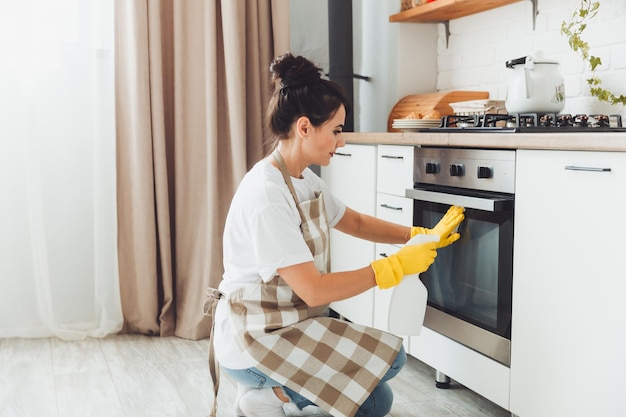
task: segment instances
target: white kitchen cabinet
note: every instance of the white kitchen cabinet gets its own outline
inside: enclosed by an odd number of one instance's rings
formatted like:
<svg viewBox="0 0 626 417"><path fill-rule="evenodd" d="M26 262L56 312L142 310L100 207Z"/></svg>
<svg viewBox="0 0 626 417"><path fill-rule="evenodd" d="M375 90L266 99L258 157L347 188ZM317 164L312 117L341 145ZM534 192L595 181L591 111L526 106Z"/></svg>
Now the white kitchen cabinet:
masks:
<svg viewBox="0 0 626 417"><path fill-rule="evenodd" d="M402 224L409 226L412 224L413 202L411 199L382 193L377 193L376 214L378 218L395 223ZM393 288L384 290L374 287L374 316L373 327L387 331L388 329L388 321L391 296ZM376 259L380 259L396 253L400 249L402 245L384 244L376 243Z"/></svg>
<svg viewBox="0 0 626 417"><path fill-rule="evenodd" d="M405 189L413 187L413 161L414 147L397 145L378 145L378 165L376 204L376 216L384 220L403 225L411 226L413 221L413 200L405 197ZM382 330L388 330L388 320L391 297L393 289L382 290L375 287L374 292L374 319L373 326ZM390 255L398 251L402 245L376 244L376 255L377 259ZM405 336L405 349L409 351L409 338Z"/></svg>
<svg viewBox="0 0 626 417"><path fill-rule="evenodd" d="M374 216L376 200L376 163L377 147L373 145L362 145L348 144L344 147L339 149L328 166L321 168L321 177L327 184L334 195L345 202L347 206L359 212ZM331 243L331 272L358 269L368 265L375 259L375 243L355 238L333 229L330 237ZM353 322L369 326L373 325L374 307L374 290L371 289L363 293L345 300L331 303L331 308L345 318Z"/></svg>
<svg viewBox="0 0 626 417"><path fill-rule="evenodd" d="M376 214L378 218L395 223L409 226L412 224L413 200L403 197L381 193L377 193ZM374 290L374 316L373 327L383 330L388 330L388 313L390 305L391 295L393 289L388 289L382 290L376 287ZM399 244L395 245L376 243L376 259L380 259L395 253L403 246Z"/></svg>
<svg viewBox="0 0 626 417"><path fill-rule="evenodd" d="M521 417L584 416L624 416L623 396L626 391L626 358L625 352L626 337L626 209L626 152L602 152L518 150L517 157L511 374L511 411Z"/></svg>

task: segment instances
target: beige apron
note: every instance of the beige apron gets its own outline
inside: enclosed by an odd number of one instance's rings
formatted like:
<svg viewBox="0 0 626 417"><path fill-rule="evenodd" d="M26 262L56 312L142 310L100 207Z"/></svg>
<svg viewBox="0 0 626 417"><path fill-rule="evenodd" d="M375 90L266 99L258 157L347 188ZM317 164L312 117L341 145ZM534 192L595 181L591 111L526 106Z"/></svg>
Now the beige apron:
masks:
<svg viewBox="0 0 626 417"><path fill-rule="evenodd" d="M267 282L248 284L228 297L232 320L241 337L239 341L244 349L260 363L256 367L273 379L297 392L336 417L352 417L389 369L401 348L402 340L394 335L371 328L324 316L327 306L311 308L295 294L283 279L277 275ZM314 257L315 264L322 274L329 272L329 229L321 192L312 200L300 203L281 155L276 149L274 154L287 185L298 207L302 223L301 227L304 238Z"/></svg>

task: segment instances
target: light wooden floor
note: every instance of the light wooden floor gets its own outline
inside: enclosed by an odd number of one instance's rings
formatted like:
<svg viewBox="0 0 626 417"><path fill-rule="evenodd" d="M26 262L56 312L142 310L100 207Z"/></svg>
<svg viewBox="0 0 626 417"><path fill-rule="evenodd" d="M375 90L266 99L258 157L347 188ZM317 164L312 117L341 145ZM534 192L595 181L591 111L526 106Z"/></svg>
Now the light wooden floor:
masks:
<svg viewBox="0 0 626 417"><path fill-rule="evenodd" d="M206 417L209 413L212 391L207 363L208 340L191 341L173 337L162 338L133 335L120 335L74 342L66 342L56 339L0 339L0 416L5 417L105 417L161 417ZM398 376L391 381L395 394L394 405L390 417L433 417L509 417L508 412L452 381L451 389L441 390L434 387L434 371L411 356L407 365ZM234 398L234 386L227 377L222 376L218 401L218 417L231 417Z"/></svg>

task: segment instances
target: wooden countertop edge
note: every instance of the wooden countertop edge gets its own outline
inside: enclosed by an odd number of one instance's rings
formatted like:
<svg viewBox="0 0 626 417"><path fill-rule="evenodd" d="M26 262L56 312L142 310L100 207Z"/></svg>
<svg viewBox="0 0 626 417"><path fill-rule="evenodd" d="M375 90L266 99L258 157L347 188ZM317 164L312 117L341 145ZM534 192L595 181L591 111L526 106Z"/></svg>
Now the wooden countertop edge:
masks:
<svg viewBox="0 0 626 417"><path fill-rule="evenodd" d="M589 134L584 132L547 134L543 133L478 133L386 132L345 132L343 136L346 143L376 145L380 144L399 145L428 146L510 149L572 150L626 152L626 133L597 133Z"/></svg>

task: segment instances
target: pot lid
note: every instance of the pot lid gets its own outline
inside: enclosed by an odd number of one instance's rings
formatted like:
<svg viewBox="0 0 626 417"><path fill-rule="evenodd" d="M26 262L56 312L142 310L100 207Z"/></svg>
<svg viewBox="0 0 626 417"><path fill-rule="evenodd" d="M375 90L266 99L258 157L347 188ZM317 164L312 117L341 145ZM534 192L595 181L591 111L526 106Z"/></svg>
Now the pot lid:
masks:
<svg viewBox="0 0 626 417"><path fill-rule="evenodd" d="M532 62L536 64L559 64L559 62L553 59L546 58L541 51L537 51L530 55L510 60L505 62L506 68L512 68L517 65L525 64L527 62Z"/></svg>

